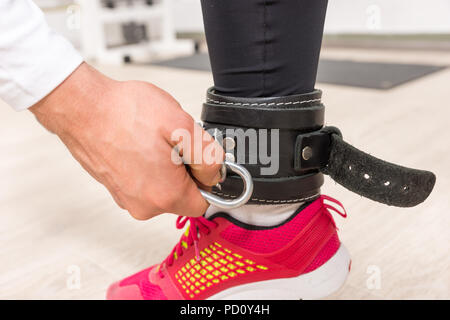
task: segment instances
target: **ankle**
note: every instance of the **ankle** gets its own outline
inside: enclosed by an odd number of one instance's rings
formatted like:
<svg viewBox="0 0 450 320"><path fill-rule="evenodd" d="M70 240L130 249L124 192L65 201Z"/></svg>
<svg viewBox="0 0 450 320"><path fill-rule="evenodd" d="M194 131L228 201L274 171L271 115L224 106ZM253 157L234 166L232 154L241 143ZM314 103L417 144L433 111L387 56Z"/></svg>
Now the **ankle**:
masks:
<svg viewBox="0 0 450 320"><path fill-rule="evenodd" d="M271 227L280 224L290 218L292 215L303 203L294 203L296 204L272 205L246 205L239 208L225 211L227 214L240 222L256 226ZM205 218L209 218L219 212L224 212L224 210L214 206L210 206L210 207L205 214Z"/></svg>

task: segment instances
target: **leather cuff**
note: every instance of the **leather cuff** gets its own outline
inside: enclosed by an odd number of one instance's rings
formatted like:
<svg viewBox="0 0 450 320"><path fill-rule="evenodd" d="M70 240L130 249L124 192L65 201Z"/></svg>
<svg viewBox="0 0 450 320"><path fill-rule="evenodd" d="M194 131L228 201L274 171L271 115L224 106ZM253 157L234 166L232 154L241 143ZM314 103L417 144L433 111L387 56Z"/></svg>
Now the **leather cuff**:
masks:
<svg viewBox="0 0 450 320"><path fill-rule="evenodd" d="M381 160L359 150L345 142L340 131L334 127L324 127L324 106L321 102L321 90L316 90L307 94L280 97L258 98L241 98L221 96L211 88L207 94L207 102L203 105L202 118L205 128L217 137L225 136L233 141L233 148L227 148L228 157L247 168L253 177L254 191L249 203L260 204L293 203L311 200L318 196L324 180L322 174L330 175L334 180L353 192L384 204L402 207L414 206L424 201L432 191L436 178L432 172L404 167ZM240 195L243 187L241 180L232 175L221 186L220 190L216 188L212 192L225 198L233 198ZM268 163L268 159L277 163Z"/></svg>

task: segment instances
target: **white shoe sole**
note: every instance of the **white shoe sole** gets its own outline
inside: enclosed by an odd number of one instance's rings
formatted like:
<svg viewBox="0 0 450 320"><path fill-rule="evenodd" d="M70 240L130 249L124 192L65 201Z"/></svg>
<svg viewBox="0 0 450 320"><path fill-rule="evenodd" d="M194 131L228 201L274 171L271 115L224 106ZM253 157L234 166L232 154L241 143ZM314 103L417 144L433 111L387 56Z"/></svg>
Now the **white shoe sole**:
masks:
<svg viewBox="0 0 450 320"><path fill-rule="evenodd" d="M302 299L307 300L324 298L336 292L344 284L349 272L351 260L347 250L342 244L335 255L320 267L313 271L296 277L262 281L251 283L230 288L212 296L207 300L297 300Z"/></svg>

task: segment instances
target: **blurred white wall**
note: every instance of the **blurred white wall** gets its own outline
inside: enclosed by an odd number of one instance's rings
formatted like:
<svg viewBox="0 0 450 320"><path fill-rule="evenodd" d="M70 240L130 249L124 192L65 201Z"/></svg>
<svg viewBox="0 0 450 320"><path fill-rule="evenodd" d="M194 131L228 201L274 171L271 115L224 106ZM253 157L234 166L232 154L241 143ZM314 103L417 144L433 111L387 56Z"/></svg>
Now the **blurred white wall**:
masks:
<svg viewBox="0 0 450 320"><path fill-rule="evenodd" d="M450 0L329 0L329 4L325 28L325 32L329 34L338 33L394 33L398 34L405 33L445 33L450 34ZM78 47L80 42L78 29L73 27L76 17L73 12L67 9L67 5L71 3L71 0L34 0L37 4L44 8L50 25L56 30L68 38ZM203 23L200 2L199 0L172 0L175 27L178 32L203 32Z"/></svg>
<svg viewBox="0 0 450 320"><path fill-rule="evenodd" d="M329 0L329 4L325 27L326 33L394 33L398 34L405 33L450 33L450 0Z"/></svg>
<svg viewBox="0 0 450 320"><path fill-rule="evenodd" d="M200 0L173 0L174 21L176 30L180 32L203 32L203 20L200 2Z"/></svg>
<svg viewBox="0 0 450 320"><path fill-rule="evenodd" d="M450 33L450 0L329 0L329 4L325 29L325 33ZM174 11L176 27L178 31L190 32L203 30L200 2L199 0L174 0Z"/></svg>
<svg viewBox="0 0 450 320"><path fill-rule="evenodd" d="M72 2L71 0L34 0L35 3L42 8L50 8L62 5L65 5Z"/></svg>

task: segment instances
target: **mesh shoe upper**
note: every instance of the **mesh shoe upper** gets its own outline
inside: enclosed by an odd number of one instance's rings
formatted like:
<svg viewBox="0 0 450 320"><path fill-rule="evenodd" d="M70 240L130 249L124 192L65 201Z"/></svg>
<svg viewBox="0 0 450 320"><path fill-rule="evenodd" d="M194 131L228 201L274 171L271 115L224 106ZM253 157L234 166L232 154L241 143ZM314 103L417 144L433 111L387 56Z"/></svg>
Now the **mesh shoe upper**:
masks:
<svg viewBox="0 0 450 320"><path fill-rule="evenodd" d="M312 271L320 267L334 255L340 246L335 223L328 209L340 212L324 203L330 197L322 196L309 204L301 207L286 221L280 225L272 227L260 227L243 224L223 213L216 214L208 220L201 218L190 222L192 231L188 228L178 244L166 260L160 264L144 270L113 285L108 292L108 299L135 299L135 288L139 288L140 298L150 300L173 299L206 299L223 290L248 283L273 279L295 277Z"/></svg>

